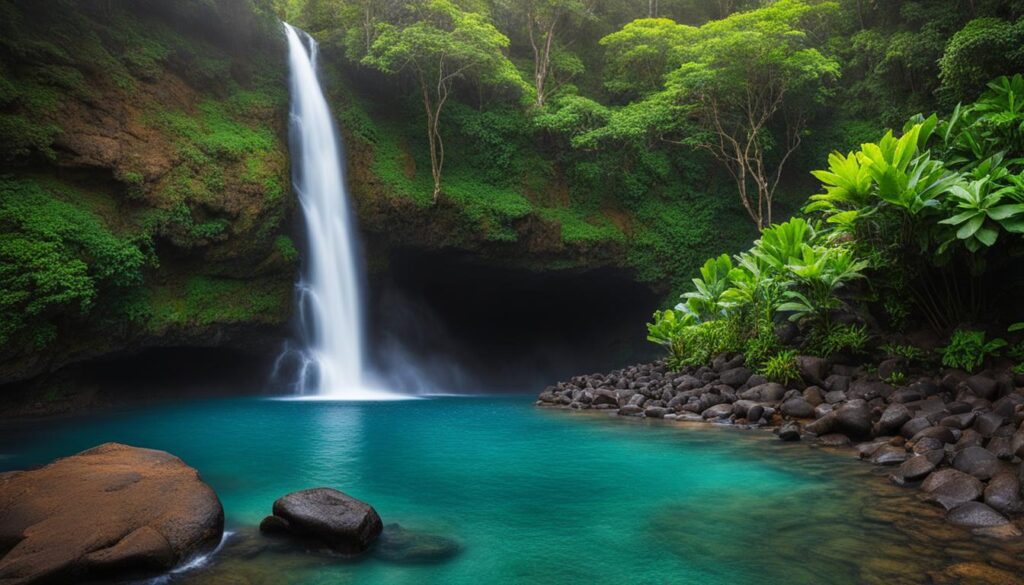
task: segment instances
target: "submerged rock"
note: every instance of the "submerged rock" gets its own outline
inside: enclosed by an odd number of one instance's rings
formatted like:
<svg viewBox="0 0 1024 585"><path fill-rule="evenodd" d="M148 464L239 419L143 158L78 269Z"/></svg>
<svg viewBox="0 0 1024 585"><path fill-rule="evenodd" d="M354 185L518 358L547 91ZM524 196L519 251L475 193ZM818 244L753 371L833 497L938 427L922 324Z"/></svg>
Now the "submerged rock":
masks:
<svg viewBox="0 0 1024 585"><path fill-rule="evenodd" d="M336 552L350 554L363 552L377 539L383 528L382 521L373 507L340 491L329 488L314 488L286 494L273 503L273 515L266 517L261 523L260 528L264 533L281 535L285 534L322 545Z"/></svg>
<svg viewBox="0 0 1024 585"><path fill-rule="evenodd" d="M461 551L461 547L457 541L443 536L409 530L394 522L384 527L381 535L374 549L374 555L380 558L391 562L413 564L425 564L443 562L455 556Z"/></svg>
<svg viewBox="0 0 1024 585"><path fill-rule="evenodd" d="M0 549L7 551L0 560L0 582L14 584L45 582L69 582L160 573L219 543L223 533L224 517L222 506L215 492L201 480L197 471L169 453L113 443L108 443L31 471L0 474Z"/></svg>

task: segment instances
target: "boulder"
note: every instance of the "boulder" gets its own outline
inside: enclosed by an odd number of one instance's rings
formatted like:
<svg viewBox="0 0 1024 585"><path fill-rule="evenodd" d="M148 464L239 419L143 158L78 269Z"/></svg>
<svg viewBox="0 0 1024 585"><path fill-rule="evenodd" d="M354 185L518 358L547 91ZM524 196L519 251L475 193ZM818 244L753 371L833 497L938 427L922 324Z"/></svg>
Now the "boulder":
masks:
<svg viewBox="0 0 1024 585"><path fill-rule="evenodd" d="M962 430L969 428L973 425L977 415L973 412L966 412L958 414L952 414L941 419L940 424L947 427Z"/></svg>
<svg viewBox="0 0 1024 585"><path fill-rule="evenodd" d="M943 455L942 451L932 451L926 453L917 455L907 460L900 465L899 469L890 476L894 482L901 485L907 482L912 482L921 480L926 477L935 470L936 466L942 461Z"/></svg>
<svg viewBox="0 0 1024 585"><path fill-rule="evenodd" d="M271 516L265 518L260 527L261 531L277 534L286 533L298 539L322 545L336 552L351 554L363 552L377 539L383 528L382 520L372 506L335 489L329 488L313 488L287 494L274 502Z"/></svg>
<svg viewBox="0 0 1024 585"><path fill-rule="evenodd" d="M882 446L871 455L871 462L877 465L898 465L903 463L908 460L908 455L905 448L886 444Z"/></svg>
<svg viewBox="0 0 1024 585"><path fill-rule="evenodd" d="M953 432L950 428L943 426L931 426L920 431L913 436L910 440L915 442L925 438L934 438L939 440L946 444L951 444L956 442L956 438Z"/></svg>
<svg viewBox="0 0 1024 585"><path fill-rule="evenodd" d="M802 395L805 400L814 407L817 407L825 402L825 394L823 390L817 386L810 386L803 391Z"/></svg>
<svg viewBox="0 0 1024 585"><path fill-rule="evenodd" d="M618 406L618 396L614 391L600 388L593 392L592 404L595 406L606 404L612 406Z"/></svg>
<svg viewBox="0 0 1024 585"><path fill-rule="evenodd" d="M720 376L720 380L724 384L737 388L747 383L752 374L752 373L748 368L740 366L723 371Z"/></svg>
<svg viewBox="0 0 1024 585"><path fill-rule="evenodd" d="M660 419L666 417L664 416L668 413L668 409L664 407L648 406L644 411L644 415L648 418Z"/></svg>
<svg viewBox="0 0 1024 585"><path fill-rule="evenodd" d="M974 375L963 381L963 385L968 389L976 396L988 400L994 400L998 394L998 385L997 381L986 376L978 375Z"/></svg>
<svg viewBox="0 0 1024 585"><path fill-rule="evenodd" d="M953 467L958 470L971 475L981 480L987 480L992 477L1001 470L1001 465L997 457L986 449L979 446L970 446L957 453L952 462Z"/></svg>
<svg viewBox="0 0 1024 585"><path fill-rule="evenodd" d="M905 423L900 429L900 434L907 438L911 438L921 431L933 425L931 423L926 417L918 416Z"/></svg>
<svg viewBox="0 0 1024 585"><path fill-rule="evenodd" d="M836 409L836 430L845 434L854 440L865 440L871 438L872 432L872 425L871 412L867 404L861 401L850 401Z"/></svg>
<svg viewBox="0 0 1024 585"><path fill-rule="evenodd" d="M755 404L748 409L746 415L748 422L753 424L759 422L765 414L765 408L759 404Z"/></svg>
<svg viewBox="0 0 1024 585"><path fill-rule="evenodd" d="M1024 504L1021 497L1021 482L1017 475L1010 472L1000 472L991 479L984 492L984 503L1003 514L1016 514L1024 511Z"/></svg>
<svg viewBox="0 0 1024 585"><path fill-rule="evenodd" d="M811 356L797 356L796 361L802 378L807 382L813 384L822 385L829 374L829 366L828 361L822 358Z"/></svg>
<svg viewBox="0 0 1024 585"><path fill-rule="evenodd" d="M836 429L836 415L835 411L827 413L823 416L805 426L805 429L809 432L819 436L831 433Z"/></svg>
<svg viewBox="0 0 1024 585"><path fill-rule="evenodd" d="M631 404L626 405L621 407L618 411L618 415L623 416L640 416L643 412L643 408L639 406Z"/></svg>
<svg viewBox="0 0 1024 585"><path fill-rule="evenodd" d="M984 437L988 438L994 436L995 432L1005 423L1005 418L1001 415L994 412L987 412L977 416L974 425L975 430Z"/></svg>
<svg viewBox="0 0 1024 585"><path fill-rule="evenodd" d="M784 441L795 441L800 440L800 427L798 423L794 422L787 422L780 427L777 432L780 439Z"/></svg>
<svg viewBox="0 0 1024 585"><path fill-rule="evenodd" d="M766 383L751 388L741 393L739 398L761 402L776 402L782 399L786 391L782 385L775 383Z"/></svg>
<svg viewBox="0 0 1024 585"><path fill-rule="evenodd" d="M169 453L113 443L107 443L31 471L0 473L0 582L15 584L91 581L95 579L159 574L221 542L225 514L216 493L202 481L197 471Z"/></svg>
<svg viewBox="0 0 1024 585"><path fill-rule="evenodd" d="M983 493L983 485L981 481L972 476L955 469L945 468L929 474L920 487L927 495L925 499L938 504L948 510L955 508L961 504L979 499Z"/></svg>
<svg viewBox="0 0 1024 585"><path fill-rule="evenodd" d="M1005 517L987 505L980 502L972 502L961 504L947 513L947 520L953 524L973 528L980 528L1004 525L1010 523Z"/></svg>
<svg viewBox="0 0 1024 585"><path fill-rule="evenodd" d="M732 404L722 403L710 407L704 410L701 414L704 419L719 419L729 417L732 413L733 408Z"/></svg>
<svg viewBox="0 0 1024 585"><path fill-rule="evenodd" d="M792 398L782 403L780 410L785 416L796 418L812 418L814 414L814 407L803 398Z"/></svg>
<svg viewBox="0 0 1024 585"><path fill-rule="evenodd" d="M883 412L875 428L876 435L883 436L893 435L899 432L900 428L912 418L909 410L904 404L892 404Z"/></svg>

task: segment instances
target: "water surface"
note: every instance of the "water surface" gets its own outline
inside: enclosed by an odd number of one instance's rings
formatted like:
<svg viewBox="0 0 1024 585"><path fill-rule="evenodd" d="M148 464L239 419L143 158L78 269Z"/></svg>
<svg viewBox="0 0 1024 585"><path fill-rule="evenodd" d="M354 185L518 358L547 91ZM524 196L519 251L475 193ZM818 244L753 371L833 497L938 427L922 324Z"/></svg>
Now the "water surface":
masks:
<svg viewBox="0 0 1024 585"><path fill-rule="evenodd" d="M916 501L911 491L892 488L849 455L784 444L765 433L624 420L619 417L538 409L529 397L477 397L378 403L297 402L249 399L198 402L105 414L7 429L0 432L0 468L27 468L110 440L170 451L196 467L222 498L231 536L206 567L171 577L174 583L325 583L466 584L511 582L565 584L678 583L722 584L731 583L914 583L960 559L991 561L1006 567L1018 562L1020 551L1013 545L982 541L941 523L939 511ZM269 551L254 529L279 495L314 486L333 486L374 505L386 523L397 522L406 528L457 539L462 551L446 561L427 564L396 563L371 556L356 562L312 554Z"/></svg>

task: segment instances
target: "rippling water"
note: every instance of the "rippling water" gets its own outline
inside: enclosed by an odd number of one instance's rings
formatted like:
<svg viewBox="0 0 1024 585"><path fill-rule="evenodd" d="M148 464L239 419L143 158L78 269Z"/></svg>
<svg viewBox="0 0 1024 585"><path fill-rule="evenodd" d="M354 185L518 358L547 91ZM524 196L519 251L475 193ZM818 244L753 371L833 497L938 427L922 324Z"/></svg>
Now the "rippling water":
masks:
<svg viewBox="0 0 1024 585"><path fill-rule="evenodd" d="M197 584L357 583L418 584L537 583L565 584L680 583L720 584L749 583L918 583L955 562L975 560L1020 571L1020 544L982 540L943 523L939 511L916 500L913 492L889 486L850 454L784 444L766 433L641 421L535 408L530 397L449 398L387 403L293 402L251 399L189 403L0 430L0 469L26 468L108 441L168 450L198 469L223 499L230 537L202 568L171 575L167 582ZM407 529L450 537L461 545L453 558L429 564L402 563L372 555L357 562L271 547L253 528L281 494L313 486L333 486L374 505L386 523L398 522Z"/></svg>

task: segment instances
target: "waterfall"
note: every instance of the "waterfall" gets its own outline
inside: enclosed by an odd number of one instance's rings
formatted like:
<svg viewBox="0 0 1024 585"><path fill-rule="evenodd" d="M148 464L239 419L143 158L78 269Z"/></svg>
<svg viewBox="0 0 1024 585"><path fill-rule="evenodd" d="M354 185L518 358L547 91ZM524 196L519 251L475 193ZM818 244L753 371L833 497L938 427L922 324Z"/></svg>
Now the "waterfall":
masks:
<svg viewBox="0 0 1024 585"><path fill-rule="evenodd" d="M308 240L302 277L297 285L298 315L304 347L300 351L301 362L297 391L301 396L348 400L395 398L396 395L368 387L360 268L357 239L351 216L339 141L330 110L317 78L318 45L308 34L285 23L289 52L291 102L289 134L293 182L303 213Z"/></svg>

